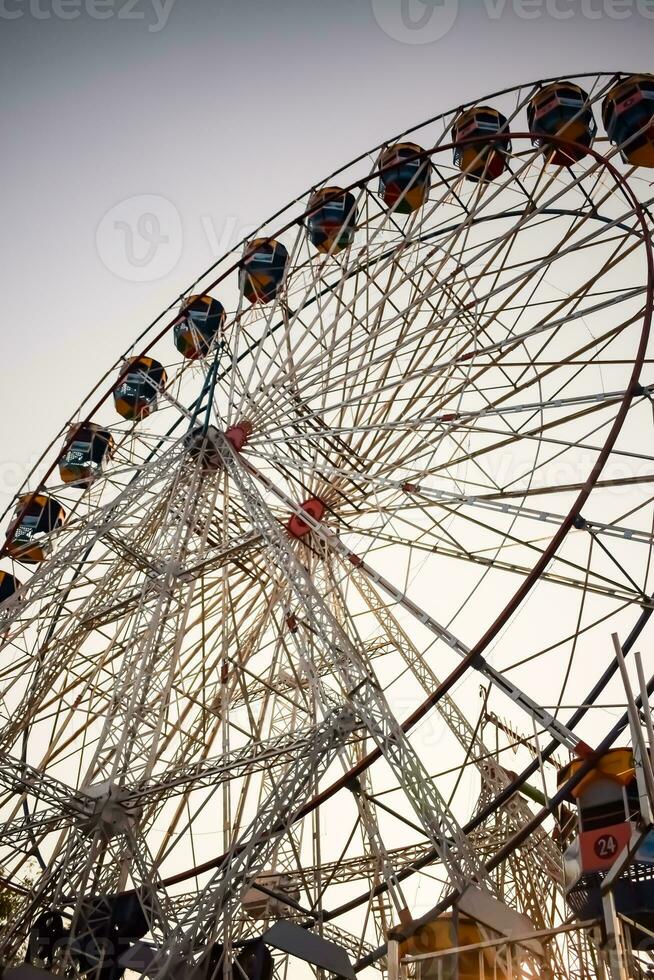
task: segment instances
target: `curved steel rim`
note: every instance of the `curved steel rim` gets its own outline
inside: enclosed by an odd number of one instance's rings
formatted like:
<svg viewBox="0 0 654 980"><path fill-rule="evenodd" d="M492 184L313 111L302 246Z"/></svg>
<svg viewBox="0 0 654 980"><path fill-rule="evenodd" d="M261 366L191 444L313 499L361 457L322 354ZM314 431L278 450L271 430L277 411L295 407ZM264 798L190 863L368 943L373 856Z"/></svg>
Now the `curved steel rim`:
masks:
<svg viewBox="0 0 654 980"><path fill-rule="evenodd" d="M625 179L610 161L596 151L590 149L589 154L606 168L632 205L640 226L647 257L647 297L640 339L629 384L608 436L586 481L569 512L546 549L516 592L492 624L472 648L470 652L401 725L406 734L444 697L469 669L480 662L484 651L519 607L556 553L590 495L605 465L618 437L632 401L636 393L649 338L654 310L654 256L650 234L642 207ZM303 806L293 818L293 823L302 819L341 790L380 758L382 752L376 748L345 774ZM174 885L218 866L228 854L223 854L183 872L178 873L163 880L163 886ZM564 148L579 145L553 136L550 140ZM480 141L472 139L441 146L438 150L448 150L455 146ZM528 778L527 774L517 778L513 792ZM503 801L503 797L497 797L492 806L495 810ZM531 137L530 133L512 133L517 138ZM501 134L491 139L502 139Z"/></svg>
<svg viewBox="0 0 654 980"><path fill-rule="evenodd" d="M203 289L208 291L213 289L239 268L241 260L240 253L249 240L276 219L313 192L318 186L322 186L356 164L382 149L389 144L448 117L453 114L478 104L479 100L472 100L457 107L451 108L391 137L374 147L370 148L327 176L318 184L314 184L303 193L272 215L249 236L237 243L231 251L222 256L189 285L186 290L170 303L136 338L133 345L124 352L89 393L82 404L86 403L115 368L119 364L133 352L134 348L168 313L179 305L189 293L229 255L239 255L238 260ZM544 85L560 80L560 75L549 78L531 81L496 91L483 98L488 100ZM114 380L111 387L88 412L80 424L87 424L112 393L114 386L125 376L122 372ZM568 80L582 79L593 77L613 80L629 74L625 72L590 72L567 76ZM59 439L63 431L75 421L74 414L46 448L28 476L27 481ZM177 317L177 312L174 319L167 323L137 356L145 356L150 350L172 327ZM445 145L441 144L414 156L422 158L445 149L476 142L474 138ZM292 227L301 224L308 215L309 211L304 211L301 215L289 221L276 231L270 233L270 237L281 235ZM343 189L347 191L360 188L379 175L381 171L377 170ZM55 468L55 461L41 479L33 494L38 493ZM1 521L10 510L16 497L23 492L24 484L0 517ZM0 558L5 554L4 544L0 549ZM521 133L511 133L515 138L521 138ZM67 439L63 448L67 448ZM569 145L571 141L563 141Z"/></svg>

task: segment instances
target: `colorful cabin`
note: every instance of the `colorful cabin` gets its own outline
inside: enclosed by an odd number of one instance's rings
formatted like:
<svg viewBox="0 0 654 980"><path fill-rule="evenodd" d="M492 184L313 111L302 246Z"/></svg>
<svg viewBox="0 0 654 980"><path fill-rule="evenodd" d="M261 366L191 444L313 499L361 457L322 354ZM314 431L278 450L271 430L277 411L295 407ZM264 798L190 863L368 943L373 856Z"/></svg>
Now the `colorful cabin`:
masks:
<svg viewBox="0 0 654 980"><path fill-rule="evenodd" d="M601 886L603 878L629 843L640 817L639 799L632 750L628 748L615 748L604 754L589 773L565 797L566 801L575 803L577 808L577 834L563 855L567 902L581 920L602 916ZM642 848L635 853L635 858L616 883L613 890L617 911L650 930L654 929L654 853ZM558 772L558 784L561 788L582 767L583 759L576 759ZM645 935L633 929L633 941L636 946L643 941Z"/></svg>
<svg viewBox="0 0 654 980"><path fill-rule="evenodd" d="M353 194L344 191L338 187L331 186L319 190L312 195L308 203L309 214L306 221L310 242L322 253L336 254L351 245L355 234L357 217L356 208L356 201Z"/></svg>
<svg viewBox="0 0 654 980"><path fill-rule="evenodd" d="M295 538L300 539L308 535L311 530L310 525L297 514L292 514L287 523L287 529L290 535ZM301 507L316 521L321 521L324 516L326 508L324 502L318 498L314 497L302 502Z"/></svg>
<svg viewBox="0 0 654 980"><path fill-rule="evenodd" d="M236 980L272 980L274 973L274 961L266 945L259 939L253 939L239 944L233 951L233 961L231 965L230 975ZM225 959L223 944L215 943L210 949L206 958L199 963L198 968L192 976L197 980L223 980L227 973L224 963Z"/></svg>
<svg viewBox="0 0 654 980"><path fill-rule="evenodd" d="M289 256L287 250L281 243L269 238L259 238L251 241L246 247L241 264L240 282L245 297L251 303L266 303L275 299L281 290L284 280Z"/></svg>
<svg viewBox="0 0 654 980"><path fill-rule="evenodd" d="M11 574L3 570L0 570L0 605L12 598L21 586L21 583Z"/></svg>
<svg viewBox="0 0 654 980"><path fill-rule="evenodd" d="M544 87L533 96L527 108L528 122L533 145L542 148L548 163L558 166L567 166L584 158L594 139L597 128L588 94L580 87L568 81L553 83ZM558 146L547 139L552 136L567 140L579 146Z"/></svg>
<svg viewBox="0 0 654 980"><path fill-rule="evenodd" d="M71 959L75 962L80 973L91 976L96 980L120 980L126 969L122 958L128 956L133 943L137 943L150 929L148 916L144 910L146 899L133 892L113 895L102 895L87 899L82 904L74 933L68 931L65 941L68 946Z"/></svg>
<svg viewBox="0 0 654 980"><path fill-rule="evenodd" d="M494 108L486 106L477 106L462 112L455 120L452 130L452 138L454 142L471 140L471 142L456 146L454 150L454 162L465 174L468 179L474 181L484 180L490 181L500 177L506 167L506 158L512 149L507 118ZM494 136L504 133L501 138L488 141L488 136Z"/></svg>
<svg viewBox="0 0 654 980"><path fill-rule="evenodd" d="M277 920L288 916L293 910L291 905L282 900L286 898L295 903L299 902L300 896L300 890L287 875L271 872L264 872L258 876L242 895L241 900L244 912L253 919L270 919ZM277 899L256 887L259 883L269 891L273 892L281 897Z"/></svg>
<svg viewBox="0 0 654 980"><path fill-rule="evenodd" d="M114 389L114 400L116 409L121 416L129 420L137 420L145 418L156 409L158 392L166 385L167 376L163 367L159 362L148 356L131 358L123 367L119 381Z"/></svg>
<svg viewBox="0 0 654 980"><path fill-rule="evenodd" d="M407 142L392 145L384 149L380 156L378 163L380 174L379 193L387 207L392 208L398 213L409 214L424 205L428 197L431 185L431 161L424 156L424 150L417 144Z"/></svg>
<svg viewBox="0 0 654 980"><path fill-rule="evenodd" d="M19 498L12 524L13 528L7 537L5 548L11 557L24 563L38 563L45 559L49 551L48 535L62 527L66 519L64 508L57 500L45 494L25 494Z"/></svg>
<svg viewBox="0 0 654 980"><path fill-rule="evenodd" d="M111 459L115 450L115 444L111 433L106 429L94 423L84 423L71 427L58 464L61 478L64 483L70 484L86 489L102 474L105 466Z"/></svg>
<svg viewBox="0 0 654 980"><path fill-rule="evenodd" d="M30 930L25 957L26 962L41 968L47 968L53 965L57 952L63 947L68 945L69 930L65 928L61 913L56 910L48 910L37 917Z"/></svg>
<svg viewBox="0 0 654 980"><path fill-rule="evenodd" d="M180 317L173 327L174 342L177 348L183 356L189 359L198 359L207 355L218 332L224 327L226 316L225 310L221 303L208 295L191 296L182 308Z"/></svg>
<svg viewBox="0 0 654 980"><path fill-rule="evenodd" d="M634 75L621 81L609 91L604 100L602 109L603 121L609 138L613 144L620 147L623 160L633 166L650 168L654 167L654 75Z"/></svg>
<svg viewBox="0 0 654 980"><path fill-rule="evenodd" d="M416 980L432 980L432 978L457 976L462 980L479 980L486 976L493 976L496 963L495 951L492 947L480 950L476 949L447 955L448 951L464 946L474 946L484 941L486 935L475 920L460 914L455 919L451 913L447 913L424 925L411 937L400 944L400 957L430 954L443 954L432 960L415 961Z"/></svg>
<svg viewBox="0 0 654 980"><path fill-rule="evenodd" d="M524 956L530 953L539 958L544 951L533 923L527 916L514 910L482 888L470 885L460 897L455 911L445 913L422 924L405 940L401 930L412 922L404 922L398 934L398 929L390 930L389 938L398 937L397 967L401 975L405 975L405 967L409 967L416 980L439 980L456 976L464 980L486 980L490 977L505 976L506 953L510 953L516 976L523 976L519 966ZM487 946L485 941L494 937L499 941L497 945ZM404 959L404 968L399 970L400 964ZM410 957L420 957L411 962Z"/></svg>

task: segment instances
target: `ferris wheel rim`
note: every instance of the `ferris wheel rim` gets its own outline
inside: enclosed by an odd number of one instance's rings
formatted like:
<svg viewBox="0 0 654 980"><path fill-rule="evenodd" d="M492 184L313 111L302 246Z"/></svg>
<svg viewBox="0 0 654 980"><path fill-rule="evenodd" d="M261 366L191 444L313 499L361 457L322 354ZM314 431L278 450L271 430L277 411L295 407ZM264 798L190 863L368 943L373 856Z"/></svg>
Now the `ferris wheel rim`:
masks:
<svg viewBox="0 0 654 980"><path fill-rule="evenodd" d="M501 807L526 781L538 769L538 761L534 760L492 801L461 828L467 835ZM534 826L538 825L553 813L564 793L579 783L592 766L593 762L600 750L596 750L584 761L580 767L534 817ZM387 890L389 885L382 881L372 889L323 914L323 920L327 922L344 915ZM456 902L457 892L453 891L408 928L394 930L404 939ZM224 854L203 864L164 879L161 885L166 886L177 884L210 870L228 855ZM631 649L654 612L654 606L644 610L622 647L625 656ZM436 851L432 849L408 867L400 869L397 874L399 882L406 880L433 861ZM362 768L354 767L324 792L331 795L346 787L348 782L362 772L366 762L364 758ZM604 738L601 745L608 748L629 724L626 712ZM593 686L594 697L586 698L584 704L593 702L617 670L617 664L613 664L605 671L605 675ZM388 945L385 944L355 964L355 971L365 968L386 954ZM545 759L552 754L556 743L552 740L539 754ZM584 706L579 708L575 714L578 718L570 723L573 729L589 708ZM520 844L512 838L503 848L513 850ZM321 805L311 800L306 808ZM308 815L303 808L297 819Z"/></svg>
<svg viewBox="0 0 654 980"><path fill-rule="evenodd" d="M640 223L646 248L648 273L646 290L647 300L638 350L633 362L632 376L608 435L596 462L582 489L551 542L522 585L469 654L402 724L403 730L408 731L442 698L480 656L540 577L541 566L548 564L573 524L575 518L592 492L621 429L636 391L645 355L654 313L654 256L642 205L635 196L628 182L605 156L591 149L590 153L611 172L612 177L630 199ZM377 748L304 805L293 820L300 820L345 787L355 778L379 760L382 752ZM220 856L164 879L163 885L177 884L216 866L226 855ZM528 768L515 779L502 795L508 797L526 781L530 773ZM552 139L564 147L574 145L561 137ZM498 798L485 813L492 812L501 805L502 799ZM528 132L511 133L516 138L530 138L532 134ZM352 185L346 191L377 176L376 172L364 180ZM453 143L437 148L446 151L460 144ZM649 618L654 610L650 607L641 614ZM426 150L416 156L430 156L433 151ZM465 829L482 818L478 817L466 824ZM366 894L359 901L364 902L370 895ZM474 139L461 142L475 143L479 141ZM502 137L488 137L496 141ZM582 772L576 782L584 776Z"/></svg>
<svg viewBox="0 0 654 980"><path fill-rule="evenodd" d="M624 396L622 400L621 407L622 418L618 417L619 418L614 419L613 424L609 438L610 439L611 434L615 431L615 436L613 440L613 445L620 431L621 425L625 418L632 400L635 394L635 386L637 385L638 377L634 377L637 371L639 377L642 366L644 355L644 345L646 341L644 331L641 335L641 343L639 347L640 355L640 363L638 366L638 357L634 363L634 370L632 373L632 379ZM646 320L648 321L646 325L648 332L651 327L652 311L652 269L651 262L652 258L651 251L651 243L648 252L649 265L650 267L648 273L648 283L647 287L648 295L648 308ZM586 482L587 486L592 477L592 482L588 488L585 500L587 499L594 486L598 479L601 472L602 467L600 466L596 473L596 467L595 466ZM568 515L568 518L574 519L574 510L578 508L579 502L583 494L583 490L582 493L576 499L572 509ZM426 711L431 709L436 702L437 704L438 697L432 701L432 697L433 699L435 695L433 693L430 699L429 697L425 703L430 702L428 706L424 709ZM196 871L197 867L189 872L185 872L184 875L191 878ZM371 174L364 181L358 182L362 184L374 178L375 174ZM480 650L477 650L477 645L473 650L472 656L479 656ZM516 138L522 138L520 137L531 135L529 134L515 133ZM302 219L300 218L293 222L288 226L290 227L298 223ZM608 439L602 452L606 450L606 454L610 453L610 447L607 451L606 447L608 443ZM439 148L439 149L446 150L452 147L446 145ZM486 645L492 638L491 636L486 640L486 636L481 639L486 641ZM640 208L640 203L634 197L635 204ZM561 541L569 529L569 525L567 529L563 534L562 532ZM172 324L169 324L165 329L164 333L169 330ZM643 226L646 231L647 227L646 224L643 218ZM350 771L353 772L356 770L361 771L358 767L354 767L354 769ZM539 575L534 575L533 582L535 582ZM180 880L178 876L174 876L176 880ZM425 151L425 154L429 154L430 151ZM225 275L229 274L229 272L234 270L229 270ZM522 600L521 598L518 602L518 606ZM470 664L469 664L463 669L467 669ZM166 879L167 884L171 879ZM509 89L506 91L512 91L515 89ZM604 160L604 164L609 161ZM645 324L643 327L643 332L645 329ZM447 685L447 680L443 683ZM565 143L570 141L561 141ZM330 788L328 786L327 791L328 792ZM444 690L439 697L445 692ZM577 77L584 77L582 76L574 76ZM618 421L621 423L618 426ZM150 349L149 346L146 351ZM554 552L556 549L557 545L554 549ZM368 763L371 765L372 761ZM511 612L507 615L510 616ZM213 287L207 287L210 288L215 288ZM485 646L481 648L482 650ZM492 625L495 626L495 623ZM157 341L153 341L153 343ZM234 267L237 268L238 266Z"/></svg>
<svg viewBox="0 0 654 980"><path fill-rule="evenodd" d="M651 247L647 251L647 265L648 271L646 289L647 300L638 350L634 359L631 377L608 435L592 470L554 537L514 594L484 635L474 646L466 658L459 663L452 673L412 714L404 723L409 729L429 711L480 656L505 623L517 609L561 544L599 477L618 435L636 391L642 367L654 309L654 262ZM640 225L643 241L647 242L648 230L642 205L633 192L627 180L605 155L591 147L584 150L606 169L620 190L630 202ZM414 154L419 159L431 159L434 153L450 151L458 145L477 144L480 139L474 138L446 143ZM378 169L347 186L346 191L366 186L380 174ZM142 353L143 357L170 330L178 317L176 316L149 344ZM306 211L273 234L280 235L291 227L301 226L309 211ZM110 398L116 382L110 387L82 424L88 423L101 405ZM222 273L218 280L206 287L207 291L212 289L240 267L239 261ZM564 148L577 146L573 141L560 137L550 137L553 143ZM37 488L32 493L33 497L40 491L57 464L55 460ZM515 139L531 139L532 135L529 131L511 133ZM501 142L502 134L487 136L489 142ZM5 552L4 544L0 551L0 558Z"/></svg>
<svg viewBox="0 0 654 980"><path fill-rule="evenodd" d="M79 419L80 410L123 361L133 354L135 346L148 335L166 315L177 309L201 282L230 255L236 256L250 240L287 211L307 198L313 191L391 143L477 104L482 100L488 100L542 86L560 80L563 76L557 75L542 79L536 79L509 86L445 110L390 137L360 154L317 182L263 221L251 234L244 237L199 275L151 321L118 358L91 390L44 450L16 493L0 516L0 520L4 519L13 507L15 501L50 451L58 444L63 433ZM593 78L613 81L631 73L619 70L605 71L576 72L565 77L570 80ZM172 318L137 356L143 356L171 330L178 317L178 313ZM80 424L87 424L110 396L116 377L108 390L88 412ZM240 256L224 273L202 290L207 292L238 270L241 262ZM310 212L306 211L270 233L269 237L274 237L301 223ZM380 174L374 171L359 180L351 182L344 190L361 187ZM446 145L440 144L417 155L421 157L455 147L456 143ZM37 493L56 467L55 460L32 493ZM517 139L525 134L513 133ZM1 547L0 558L5 553ZM563 140L561 145L572 142ZM589 151L594 155L592 146Z"/></svg>
<svg viewBox="0 0 654 980"><path fill-rule="evenodd" d="M107 389L82 419L78 419L79 411L69 418L50 443L0 516L0 520L5 518L21 495L25 495L25 488L45 457L55 446L64 432L74 424L88 425L101 407L110 400L115 387L123 378L127 371L126 361L128 357L146 357L152 348L170 332L179 318L179 307L198 284L209 273L228 255L233 255L252 239L249 235L222 256L189 286L187 290L170 303L105 373L81 404L85 404L115 369L116 365L122 365L118 377L114 377ZM563 148L581 148L600 165L605 166L621 191L628 190L641 226L645 224L643 215L644 207L633 194L627 181L614 167L607 157L591 147L584 147L562 137L550 136L549 141ZM465 139L440 144L413 154L409 159L430 160L434 154L453 150L458 146L479 144L478 136ZM135 344L143 337L168 313L176 307L175 314L137 355L133 353ZM301 227L312 211L308 207L305 211L270 233L268 237L276 238L295 227ZM203 287L204 292L210 292L240 269L242 262L242 255L213 281ZM375 169L368 174L352 182L341 190L348 192L366 187L381 175L383 169ZM55 458L37 484L34 490L29 491L30 500L45 489L45 483L57 467L57 459ZM458 107L439 114L390 140L394 140L441 119L458 111ZM511 87L492 94L488 98L519 91L523 88L548 83L550 78L539 81ZM388 144L387 141L345 165L343 170ZM533 134L528 131L512 131L511 136L516 139L532 139ZM502 134L487 134L486 141L493 143L502 141ZM648 271L647 293L652 291L652 270ZM306 194L299 197L285 207L281 213L302 200ZM7 553L4 542L0 549L0 559ZM571 79L589 77L582 74L567 76ZM340 170L324 179L328 181L338 174ZM482 219L492 221L496 217L492 215ZM254 234L267 226L267 220ZM462 106L475 105L479 99ZM66 438L62 452L66 447L70 438ZM223 374L232 370L231 364ZM595 77L606 77L604 73Z"/></svg>

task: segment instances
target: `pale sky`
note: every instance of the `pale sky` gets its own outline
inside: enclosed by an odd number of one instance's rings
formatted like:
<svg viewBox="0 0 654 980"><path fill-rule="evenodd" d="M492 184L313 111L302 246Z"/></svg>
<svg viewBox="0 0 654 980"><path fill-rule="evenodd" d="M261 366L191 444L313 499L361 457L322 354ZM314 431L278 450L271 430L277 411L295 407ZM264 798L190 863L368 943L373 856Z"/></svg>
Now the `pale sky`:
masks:
<svg viewBox="0 0 654 980"><path fill-rule="evenodd" d="M2 222L3 328L0 332L0 513L21 484L33 462L99 378L145 327L208 266L259 223L351 158L421 120L499 89L551 76L614 71L654 71L654 0L337 0L0 0L0 78ZM524 604L516 633L528 635L537 606ZM433 752L440 730L426 725L415 734ZM478 680L472 676L467 691L454 693L478 706Z"/></svg>
<svg viewBox="0 0 654 980"><path fill-rule="evenodd" d="M0 339L0 504L5 505L35 458L98 379L141 329L217 256L263 219L347 160L419 120L500 88L542 77L600 70L653 70L654 0L459 0L260 0L0 0L0 112L2 116L2 261L4 321ZM151 196L171 232L167 246L148 255L156 228L134 225L141 200Z"/></svg>

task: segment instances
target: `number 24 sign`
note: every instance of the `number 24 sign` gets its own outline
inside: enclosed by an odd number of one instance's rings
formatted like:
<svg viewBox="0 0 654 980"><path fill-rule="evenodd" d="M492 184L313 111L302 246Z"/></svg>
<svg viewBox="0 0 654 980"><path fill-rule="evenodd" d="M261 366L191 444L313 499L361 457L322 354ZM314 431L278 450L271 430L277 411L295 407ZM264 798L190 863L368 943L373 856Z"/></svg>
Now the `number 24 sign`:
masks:
<svg viewBox="0 0 654 980"><path fill-rule="evenodd" d="M618 842L615 836L609 833L600 835L596 840L594 846L594 851L597 857L603 859L609 859L615 856L618 851Z"/></svg>
<svg viewBox="0 0 654 980"><path fill-rule="evenodd" d="M588 872L607 868L612 865L620 853L629 843L631 836L631 824L625 821L624 823L613 825L596 830L582 832L580 836L582 870Z"/></svg>

